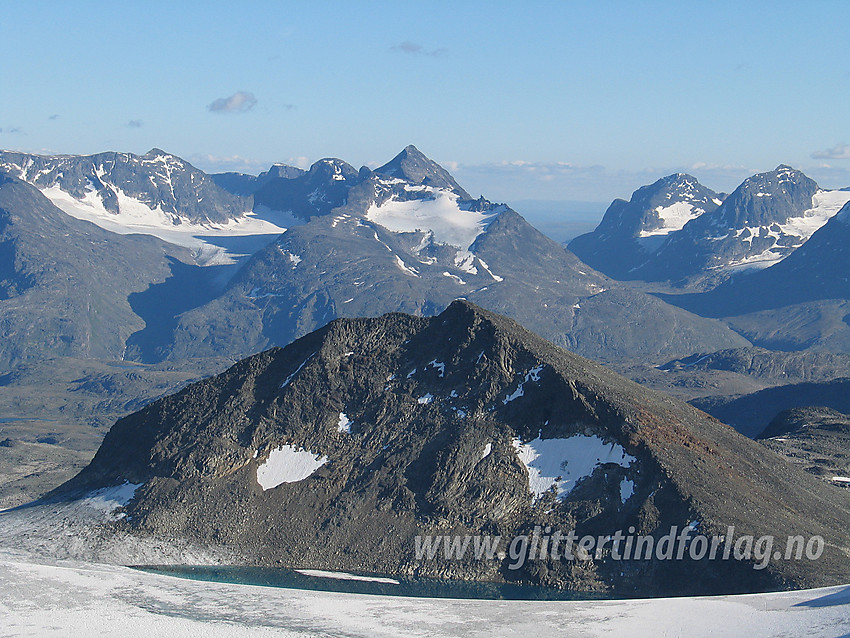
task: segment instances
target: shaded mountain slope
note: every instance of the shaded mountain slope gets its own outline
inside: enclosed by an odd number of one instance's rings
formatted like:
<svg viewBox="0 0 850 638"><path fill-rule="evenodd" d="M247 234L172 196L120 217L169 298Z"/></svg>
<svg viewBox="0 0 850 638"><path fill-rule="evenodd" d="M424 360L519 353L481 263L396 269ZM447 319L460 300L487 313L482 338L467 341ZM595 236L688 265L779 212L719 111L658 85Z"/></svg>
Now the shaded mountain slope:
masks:
<svg viewBox="0 0 850 638"><path fill-rule="evenodd" d="M794 408L803 408L813 406L822 406L846 413L850 413L850 378L838 378L824 382L809 382L784 385L765 389L748 395L727 397L709 397L702 399L694 399L691 403L733 427L747 436L756 437L763 431L779 412Z"/></svg>
<svg viewBox="0 0 850 638"><path fill-rule="evenodd" d="M144 323L131 307L127 297L169 278L173 263L191 262L190 252L151 237L133 235L119 236L64 214L33 187L16 179L0 174L0 331L3 337L0 347L0 366L5 368L27 359L62 356L121 358L127 337L144 327Z"/></svg>
<svg viewBox="0 0 850 638"><path fill-rule="evenodd" d="M679 231L689 221L714 210L722 203L719 195L699 183L693 176L678 173L663 178L634 192L629 202L618 198L610 205L598 227L593 231L573 239L568 247L585 262L615 279L626 280L637 278L636 271L642 266L653 259L654 254L672 233Z"/></svg>

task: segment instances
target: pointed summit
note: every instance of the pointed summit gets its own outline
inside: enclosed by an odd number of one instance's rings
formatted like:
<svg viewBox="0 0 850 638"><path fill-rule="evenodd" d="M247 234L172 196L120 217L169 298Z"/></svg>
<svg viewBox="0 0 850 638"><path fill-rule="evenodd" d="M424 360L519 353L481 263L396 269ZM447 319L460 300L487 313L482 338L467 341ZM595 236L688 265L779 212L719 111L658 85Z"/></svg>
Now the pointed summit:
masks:
<svg viewBox="0 0 850 638"><path fill-rule="evenodd" d="M414 145L408 145L405 149L389 162L375 170L377 174L404 179L418 185L423 185L450 190L456 193L463 199L473 199L464 189L460 187L448 171L422 153Z"/></svg>
<svg viewBox="0 0 850 638"><path fill-rule="evenodd" d="M56 499L85 499L91 491L128 483L138 486L117 524L127 535L164 536L205 551L227 546L231 561L262 566L304 567L496 581L505 579L599 591L704 594L845 583L848 577L847 497L687 404L639 386L597 364L559 348L507 318L457 300L438 316L429 318L393 313L370 319L338 319L292 343L247 358L221 374L189 386L116 422L89 466L51 496ZM542 522L584 536L629 529L657 539L675 527L714 537L733 527L737 536L816 534L827 540L820 561L776 561L760 569L750 560L663 559L657 555L625 563L601 553L589 571L583 562L544 557L514 576L507 559L461 564L440 558L424 561L416 555L416 537L447 529L460 536L486 534L515 539Z"/></svg>

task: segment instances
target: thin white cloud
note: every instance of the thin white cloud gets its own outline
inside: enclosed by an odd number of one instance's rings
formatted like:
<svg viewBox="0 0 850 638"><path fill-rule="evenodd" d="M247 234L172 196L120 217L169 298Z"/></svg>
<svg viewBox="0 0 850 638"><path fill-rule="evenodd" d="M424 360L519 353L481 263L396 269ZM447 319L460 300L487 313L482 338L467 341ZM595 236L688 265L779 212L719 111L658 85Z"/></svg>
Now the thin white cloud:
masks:
<svg viewBox="0 0 850 638"><path fill-rule="evenodd" d="M517 159L477 164L466 164L458 162L442 162L472 195L482 194L493 201L505 201L521 199L581 199L592 201L607 199L612 189L608 183L612 177L602 165L582 165L561 161L533 161Z"/></svg>
<svg viewBox="0 0 850 638"><path fill-rule="evenodd" d="M448 49L442 48L428 50L420 44L409 41L405 41L391 47L392 51L416 56L421 55L433 57L438 57L446 53Z"/></svg>
<svg viewBox="0 0 850 638"><path fill-rule="evenodd" d="M829 189L844 188L850 187L850 168L846 164L835 166L823 162L818 165L800 167L803 172L816 181L821 188Z"/></svg>
<svg viewBox="0 0 850 638"><path fill-rule="evenodd" d="M210 112L219 113L241 113L249 111L257 104L257 100L252 92L238 91L227 98L218 98L206 107Z"/></svg>
<svg viewBox="0 0 850 638"><path fill-rule="evenodd" d="M222 156L210 154L194 154L187 158L190 163L208 173L224 172L228 172L232 171L256 174L265 170L271 165L271 162L267 162L241 156L237 154L226 156Z"/></svg>
<svg viewBox="0 0 850 638"><path fill-rule="evenodd" d="M231 155L195 154L186 158L191 164L208 173L227 172L231 171L252 174L258 174L268 169L275 163L281 163L303 169L308 169L311 163L308 157L292 157L282 160L278 159L272 160L259 160L235 154Z"/></svg>
<svg viewBox="0 0 850 638"><path fill-rule="evenodd" d="M310 168L311 164L312 164L308 157L300 156L298 157L290 158L283 162L285 164L306 170Z"/></svg>
<svg viewBox="0 0 850 638"><path fill-rule="evenodd" d="M719 171L746 171L751 170L742 165L699 162L696 162L690 166L690 170Z"/></svg>
<svg viewBox="0 0 850 638"><path fill-rule="evenodd" d="M593 202L609 202L616 198L629 199L634 190L644 185L650 184L662 177L679 172L691 173L702 183L713 190L730 192L746 178L758 171L743 166L711 164L700 162L687 166L650 167L638 170L614 169L595 164L581 164L562 161L533 161L518 159L491 163L471 164L442 162L468 191L475 194L480 193L494 201L509 201L526 199L577 200Z"/></svg>
<svg viewBox="0 0 850 638"><path fill-rule="evenodd" d="M850 159L850 144L841 143L829 149L813 152L810 156L815 159Z"/></svg>
<svg viewBox="0 0 850 638"><path fill-rule="evenodd" d="M452 166L454 170L488 173L519 173L537 177L542 179L546 176L569 175L604 172L605 168L599 165L580 165L567 162L557 161L545 162L521 160L508 160L499 162L470 165L465 165L454 162L446 162L447 166Z"/></svg>
<svg viewBox="0 0 850 638"><path fill-rule="evenodd" d="M143 126L143 122L140 120L136 119L134 120L130 120L127 124L126 126L130 128L140 128Z"/></svg>

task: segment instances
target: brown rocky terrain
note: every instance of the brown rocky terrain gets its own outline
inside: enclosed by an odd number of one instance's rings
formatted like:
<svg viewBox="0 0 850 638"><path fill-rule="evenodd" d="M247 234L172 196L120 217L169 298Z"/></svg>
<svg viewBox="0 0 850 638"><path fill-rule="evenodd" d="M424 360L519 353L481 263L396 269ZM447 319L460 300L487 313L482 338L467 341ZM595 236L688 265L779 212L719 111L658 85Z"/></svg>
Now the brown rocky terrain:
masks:
<svg viewBox="0 0 850 638"><path fill-rule="evenodd" d="M822 482L690 405L641 387L592 362L560 349L509 320L459 300L436 318L420 318L396 313L373 319L338 320L286 347L263 352L116 422L91 464L52 496L53 501L79 498L92 490L128 482L139 486L121 517L103 530L145 536L171 536L201 546L226 548L238 563L488 580L512 580L584 590L650 594L752 591L833 584L848 581L848 492ZM497 534L507 539L532 532L535 525L596 536L635 527L635 534L660 536L688 526L709 537L735 526L735 536L771 534L783 545L786 535L822 536L827 544L820 560L773 561L763 570L750 560L615 560L606 549L598 560L534 560L513 571L509 560L416 560L414 538L422 534ZM592 441L614 453L582 472L567 464L540 490L540 479L548 473L522 450L553 456L547 445ZM285 471L291 474L304 457L326 460L305 477L271 486L262 477L284 448L299 455Z"/></svg>

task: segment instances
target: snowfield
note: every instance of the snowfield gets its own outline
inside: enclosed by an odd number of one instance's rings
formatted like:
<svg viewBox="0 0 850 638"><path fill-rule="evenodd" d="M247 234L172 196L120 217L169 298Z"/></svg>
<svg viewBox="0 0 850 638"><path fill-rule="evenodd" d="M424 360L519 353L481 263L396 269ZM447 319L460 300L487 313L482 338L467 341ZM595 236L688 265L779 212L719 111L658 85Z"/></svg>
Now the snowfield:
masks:
<svg viewBox="0 0 850 638"><path fill-rule="evenodd" d="M218 265L235 263L233 258L244 255L231 255L203 238L261 235L280 235L288 229L277 224L282 221L288 221L285 216L277 215L273 222L267 220L275 217L272 211L265 214L248 211L238 220L231 220L227 223L192 224L187 220L165 212L158 206L154 210L146 204L126 195L120 189L116 189L120 214L115 214L106 209L100 197L91 189L81 201L63 190L58 185L40 190L60 210L77 219L91 222L103 229L118 234L144 234L154 236L166 242L191 249L195 252L200 265Z"/></svg>
<svg viewBox="0 0 850 638"><path fill-rule="evenodd" d="M257 481L264 491L275 488L284 483L298 482L307 478L328 461L327 457L314 454L306 450L300 449L290 445L285 445L271 451L268 458L257 470Z"/></svg>
<svg viewBox="0 0 850 638"><path fill-rule="evenodd" d="M288 589L190 580L130 569L120 565L139 564L232 565L226 551L175 545L174 539L134 538L118 535L107 540L97 532L96 524L111 519L114 507L130 499L137 485L127 484L93 492L79 502L38 505L0 513L0 636L167 636L171 637L340 636L364 637L499 636L688 636L741 636L752 637L793 636L832 637L850 634L850 585L803 591L731 596L591 601L521 601L415 598ZM305 568L300 572L320 577L364 580L364 576Z"/></svg>
<svg viewBox="0 0 850 638"><path fill-rule="evenodd" d="M568 438L535 439L523 444L520 439L514 439L513 445L518 457L528 471L530 489L537 499L554 486L557 490L559 498L566 497L581 479L591 475L599 464L614 463L626 468L637 459L625 452L624 448L616 443L606 443L597 436L574 435Z"/></svg>
<svg viewBox="0 0 850 638"><path fill-rule="evenodd" d="M337 428L339 432L349 434L351 433L351 427L352 423L348 416L345 413L341 412L339 414Z"/></svg>
<svg viewBox="0 0 850 638"><path fill-rule="evenodd" d="M143 484L133 484L126 481L124 484L117 486L100 489L92 492L81 502L81 506L90 508L97 511L102 512L110 518L120 518L124 513L112 514L118 509L128 504L130 500L134 497L136 490Z"/></svg>
<svg viewBox="0 0 850 638"><path fill-rule="evenodd" d="M752 243L753 237L772 237L775 248L780 237L779 231L785 235L798 237L800 243L805 242L831 218L837 214L850 199L850 191L830 191L820 190L813 196L812 207L804 212L801 216L787 219L785 223L774 225L780 229L775 231L774 226L752 227L745 227L736 231L736 235L744 242ZM749 256L731 263L721 268L732 271L744 268L767 268L781 261L787 254L768 249L759 254Z"/></svg>
<svg viewBox="0 0 850 638"><path fill-rule="evenodd" d="M789 218L786 223L779 225L783 233L790 235L795 235L806 241L846 204L850 199L850 191L833 190L829 191L821 190L814 195L812 208L804 212L801 217Z"/></svg>
<svg viewBox="0 0 850 638"><path fill-rule="evenodd" d="M702 215L706 211L688 202L677 202L666 207L659 206L654 209L661 219L662 225L658 228L651 230L644 230L639 233L639 237L643 238L657 236L666 236L673 232L681 230L686 223Z"/></svg>
<svg viewBox="0 0 850 638"><path fill-rule="evenodd" d="M421 186L418 190L426 190L434 197L430 199L416 199L401 201L393 198L379 205L372 203L366 215L367 219L393 232L430 232L435 243L450 245L466 251L495 217L504 209L500 207L487 213L462 210L457 203L458 195L448 191Z"/></svg>
<svg viewBox="0 0 850 638"><path fill-rule="evenodd" d="M0 549L0 634L7 636L93 636L97 635L186 637L331 636L395 637L400 636L611 636L745 636L754 638L772 636L837 636L850 634L850 586L792 592L733 596L605 601L489 601L390 597L274 588L187 580L132 570L125 567L62 561L48 564Z"/></svg>

